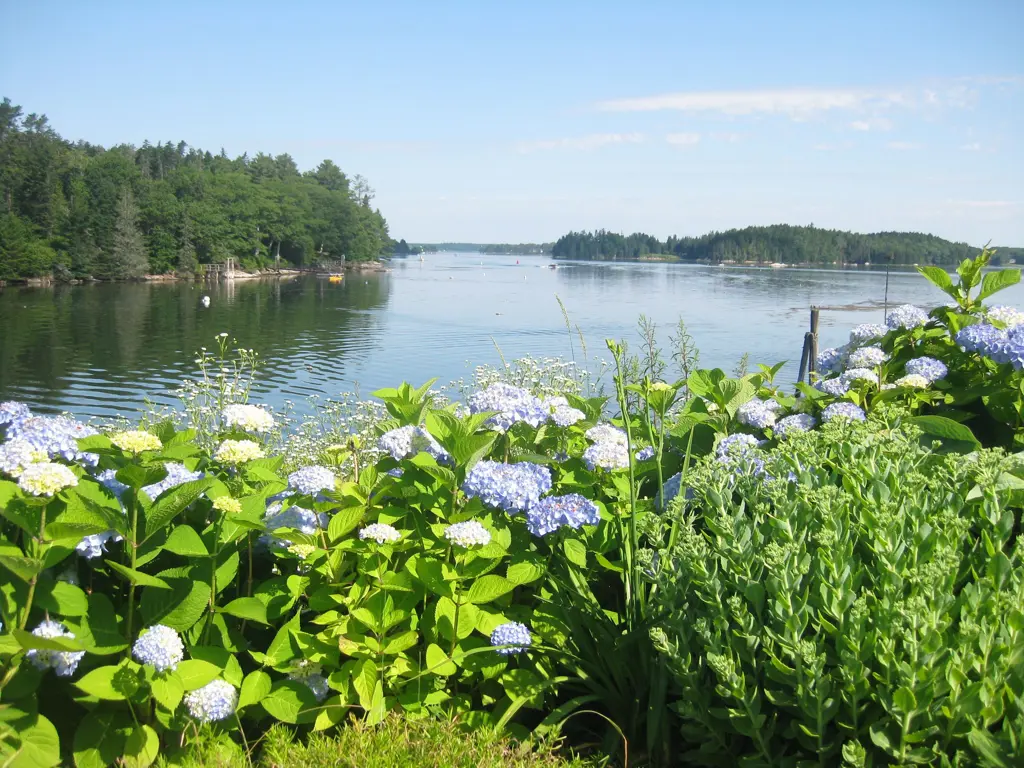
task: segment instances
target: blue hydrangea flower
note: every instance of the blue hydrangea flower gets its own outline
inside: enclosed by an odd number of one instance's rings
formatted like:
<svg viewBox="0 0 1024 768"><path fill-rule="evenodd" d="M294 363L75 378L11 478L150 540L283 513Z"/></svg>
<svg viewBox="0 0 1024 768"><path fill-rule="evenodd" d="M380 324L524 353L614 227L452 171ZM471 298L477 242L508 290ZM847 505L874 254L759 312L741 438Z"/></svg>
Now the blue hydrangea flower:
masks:
<svg viewBox="0 0 1024 768"><path fill-rule="evenodd" d="M560 396L544 399L543 404L550 414L551 421L560 427L568 427L584 419L585 415L582 411L569 405L567 398Z"/></svg>
<svg viewBox="0 0 1024 768"><path fill-rule="evenodd" d="M550 413L545 407L541 400L525 389L501 382L495 382L485 389L470 396L468 403L471 413L497 412L487 423L492 428L504 432L517 422L523 422L537 428L548 419Z"/></svg>
<svg viewBox="0 0 1024 768"><path fill-rule="evenodd" d="M866 346L853 351L849 356L847 363L849 368L874 368L880 366L886 361L887 357L884 351L879 346Z"/></svg>
<svg viewBox="0 0 1024 768"><path fill-rule="evenodd" d="M490 637L491 646L510 646L495 648L498 653L504 655L514 655L525 651L532 645L532 639L528 628L523 624L516 622L510 622L500 625L493 630Z"/></svg>
<svg viewBox="0 0 1024 768"><path fill-rule="evenodd" d="M681 490L681 472L678 472L665 481L661 491L656 495L655 502L655 508L660 511L664 510L667 504L670 504L679 494ZM686 499L692 498L693 493L692 489L686 488Z"/></svg>
<svg viewBox="0 0 1024 768"><path fill-rule="evenodd" d="M474 498L478 497L488 506L502 509L511 514L524 511L539 500L542 495L552 488L552 479L550 470L546 467L528 462L521 462L509 464L485 460L476 463L470 470L462 487L467 496Z"/></svg>
<svg viewBox="0 0 1024 768"><path fill-rule="evenodd" d="M826 375L830 373L838 373L842 368L849 350L848 344L837 348L829 348L819 351L816 360L816 371L821 375Z"/></svg>
<svg viewBox="0 0 1024 768"><path fill-rule="evenodd" d="M626 442L605 441L596 443L588 447L584 452L582 457L587 467L592 471L599 469L610 471L629 468L629 455Z"/></svg>
<svg viewBox="0 0 1024 768"><path fill-rule="evenodd" d="M636 452L635 457L637 461L645 461L650 459L654 457L655 453L655 448L652 446L648 446Z"/></svg>
<svg viewBox="0 0 1024 768"><path fill-rule="evenodd" d="M288 487L297 493L305 495L316 496L322 491L334 491L336 480L334 472L324 466L312 465L303 467L288 476Z"/></svg>
<svg viewBox="0 0 1024 768"><path fill-rule="evenodd" d="M158 673L176 669L177 664L184 659L184 647L180 637L175 630L164 625L156 624L142 631L133 646L132 655L141 664L152 666Z"/></svg>
<svg viewBox="0 0 1024 768"><path fill-rule="evenodd" d="M7 430L7 438L22 438L32 444L35 449L46 453L52 459L58 458L88 466L95 466L98 462L98 455L80 451L77 443L78 439L98 434L97 430L68 417L60 416L54 417L34 416L9 423Z"/></svg>
<svg viewBox="0 0 1024 768"><path fill-rule="evenodd" d="M928 313L915 306L909 304L900 306L891 311L886 319L887 326L891 329L912 329L925 324L929 321Z"/></svg>
<svg viewBox="0 0 1024 768"><path fill-rule="evenodd" d="M718 444L716 448L716 455L720 458L731 455L744 453L751 449L756 448L762 444L762 441L751 435L743 433L738 433L723 438Z"/></svg>
<svg viewBox="0 0 1024 768"><path fill-rule="evenodd" d="M907 375L918 375L922 376L930 382L933 382L944 378L948 372L947 366L939 360L929 357L923 357L914 359L908 361L905 366L905 371Z"/></svg>
<svg viewBox="0 0 1024 768"><path fill-rule="evenodd" d="M0 444L0 472L17 479L28 465L41 461L47 461L50 457L44 452L39 450L29 441L23 438L14 438Z"/></svg>
<svg viewBox="0 0 1024 768"><path fill-rule="evenodd" d="M838 378L824 379L815 382L814 387L834 397L840 397L844 395L849 391L850 385L843 377Z"/></svg>
<svg viewBox="0 0 1024 768"><path fill-rule="evenodd" d="M117 480L116 475L116 470L110 469L102 471L96 475L96 480L105 487L120 501L124 492L128 490L129 486Z"/></svg>
<svg viewBox="0 0 1024 768"><path fill-rule="evenodd" d="M878 385L879 381L879 376L877 372L869 368L852 368L844 372L840 377L848 387L852 386L854 383L862 381Z"/></svg>
<svg viewBox="0 0 1024 768"><path fill-rule="evenodd" d="M397 461L413 456L421 452L426 452L440 463L450 462L451 458L447 452L425 428L413 424L387 431L378 440L378 448L387 453Z"/></svg>
<svg viewBox="0 0 1024 768"><path fill-rule="evenodd" d="M958 332L955 339L957 344L966 352L976 352L984 356L989 356L993 350L1007 339L1007 332L987 323L979 323L967 326Z"/></svg>
<svg viewBox="0 0 1024 768"><path fill-rule="evenodd" d="M322 666L318 663L312 662L307 659L303 659L292 663L292 667L288 673L289 679L300 682L305 685L312 691L317 702L321 702L327 697L329 690L328 682L322 674Z"/></svg>
<svg viewBox="0 0 1024 768"><path fill-rule="evenodd" d="M283 511L281 503L274 503L268 506L264 520L264 524L269 532L284 528L293 529L307 535L312 535L322 528L326 527L328 523L327 515L323 513L318 514L306 508L295 506L291 506ZM281 539L275 536L265 535L260 538L261 543L268 546L288 548L293 542Z"/></svg>
<svg viewBox="0 0 1024 768"><path fill-rule="evenodd" d="M57 675L61 677L69 677L73 675L85 652L59 651L44 649L31 649L26 652L26 659L40 670L54 669ZM51 620L44 620L32 631L33 635L43 638L62 638L74 639L75 635L67 630L62 624Z"/></svg>
<svg viewBox="0 0 1024 768"><path fill-rule="evenodd" d="M23 421L31 417L31 412L27 405L23 403L15 401L5 401L0 404L0 427L7 427L8 425Z"/></svg>
<svg viewBox="0 0 1024 768"><path fill-rule="evenodd" d="M76 545L76 551L83 557L88 560L100 558L105 554L105 546L109 541L118 542L122 541L123 537L114 530L104 532L86 536Z"/></svg>
<svg viewBox="0 0 1024 768"><path fill-rule="evenodd" d="M546 497L532 505L527 511L527 527L531 534L541 537L562 527L577 529L583 525L597 525L600 521L598 507L594 502L579 494L573 493L567 495Z"/></svg>
<svg viewBox="0 0 1024 768"><path fill-rule="evenodd" d="M607 423L601 423L589 429L585 433L585 437L592 442L597 443L620 443L624 446L628 443L627 436L624 430Z"/></svg>
<svg viewBox="0 0 1024 768"><path fill-rule="evenodd" d="M764 401L757 398L753 398L739 407L736 413L737 421L745 425L761 429L769 428L775 424L776 418L775 408L771 407Z"/></svg>
<svg viewBox="0 0 1024 768"><path fill-rule="evenodd" d="M756 475L764 475L764 461L757 454L756 449L763 443L751 435L739 433L723 438L716 447L716 458L718 462L730 468L735 474L748 473Z"/></svg>
<svg viewBox="0 0 1024 768"><path fill-rule="evenodd" d="M873 324L868 323L855 326L850 333L850 346L858 346L870 341L881 339L885 337L889 330L887 326L880 324Z"/></svg>
<svg viewBox="0 0 1024 768"><path fill-rule="evenodd" d="M822 415L823 421L828 422L837 419L857 420L862 421L866 420L866 415L863 409L849 402L837 402L828 406L823 410Z"/></svg>
<svg viewBox="0 0 1024 768"><path fill-rule="evenodd" d="M146 486L141 489L151 500L155 500L166 491L188 482L202 478L204 473L200 471L191 471L181 463L173 462L165 462L164 467L167 473L166 477L156 483Z"/></svg>
<svg viewBox="0 0 1024 768"><path fill-rule="evenodd" d="M783 438L796 432L803 432L810 431L817 423L816 419L812 416L808 414L795 414L782 419L775 425L774 434L778 437Z"/></svg>
<svg viewBox="0 0 1024 768"><path fill-rule="evenodd" d="M229 683L218 678L203 687L189 693L184 698L184 702L191 716L197 720L204 723L222 720L229 717L234 713L238 700L237 690Z"/></svg>

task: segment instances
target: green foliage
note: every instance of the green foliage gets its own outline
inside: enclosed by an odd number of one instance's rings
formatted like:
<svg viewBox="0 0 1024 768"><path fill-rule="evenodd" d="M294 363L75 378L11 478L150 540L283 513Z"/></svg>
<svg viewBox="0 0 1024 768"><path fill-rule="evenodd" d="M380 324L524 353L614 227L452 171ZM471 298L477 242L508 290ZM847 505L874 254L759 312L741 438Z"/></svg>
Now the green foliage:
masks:
<svg viewBox="0 0 1024 768"><path fill-rule="evenodd" d="M20 279L54 273L58 278L135 278L147 273L195 273L197 265L222 262L230 257L256 268L280 261L297 265L346 258L353 261L371 260L391 247L385 219L371 206L372 192L365 183L350 185L348 177L330 160L303 174L288 155L229 158L189 147L185 142L109 148L65 141L49 127L45 116L22 114L21 108L4 99L0 115L0 279Z"/></svg>
<svg viewBox="0 0 1024 768"><path fill-rule="evenodd" d="M655 635L681 692L675 704L690 751L684 759L699 765L1012 765L1024 749L1024 665L1024 569L1018 537L1023 483L1020 463L999 453L939 454L921 445L915 428L898 426L898 421L839 426L795 436L766 456L765 476L733 476L714 461L689 475L690 494L671 508L670 518L681 527L676 545L659 553L670 562L659 585L666 617Z"/></svg>

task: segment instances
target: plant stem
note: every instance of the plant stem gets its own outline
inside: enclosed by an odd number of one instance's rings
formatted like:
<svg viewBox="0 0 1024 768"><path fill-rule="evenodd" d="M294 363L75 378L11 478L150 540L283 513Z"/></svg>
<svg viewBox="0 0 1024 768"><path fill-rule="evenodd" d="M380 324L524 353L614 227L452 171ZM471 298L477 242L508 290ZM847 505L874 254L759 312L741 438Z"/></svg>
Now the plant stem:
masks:
<svg viewBox="0 0 1024 768"><path fill-rule="evenodd" d="M38 573L31 578L26 599L25 609L24 613L19 622L19 629L25 630L29 619L32 606L38 578ZM40 521L40 527L38 541L33 543L33 550L38 545L42 550L43 542L45 538L46 515L48 505L42 507ZM43 551L33 551L33 554L44 555Z"/></svg>
<svg viewBox="0 0 1024 768"><path fill-rule="evenodd" d="M138 542L138 501L135 488L130 486L127 491L128 502L131 506L132 514L132 519L130 533L131 538L129 542L130 552L130 566L132 570L136 571ZM129 585L129 591L126 618L126 639L129 645L126 653L130 658L130 651L133 635L134 604L135 585L132 581Z"/></svg>

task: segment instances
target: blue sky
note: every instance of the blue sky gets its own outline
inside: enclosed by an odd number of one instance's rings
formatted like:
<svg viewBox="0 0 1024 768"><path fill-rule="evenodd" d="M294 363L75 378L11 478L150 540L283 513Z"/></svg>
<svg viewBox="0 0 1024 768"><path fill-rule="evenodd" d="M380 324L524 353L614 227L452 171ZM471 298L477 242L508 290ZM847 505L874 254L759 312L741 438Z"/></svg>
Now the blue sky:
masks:
<svg viewBox="0 0 1024 768"><path fill-rule="evenodd" d="M349 173L367 176L396 238L495 242L551 240L572 229L638 230L661 236L782 222L866 231L917 230L978 244L1024 245L1024 1L807 2L415 2L133 3L0 0L0 92L30 111L45 112L62 136L105 144L179 140L212 151L290 153L304 169L329 156Z"/></svg>

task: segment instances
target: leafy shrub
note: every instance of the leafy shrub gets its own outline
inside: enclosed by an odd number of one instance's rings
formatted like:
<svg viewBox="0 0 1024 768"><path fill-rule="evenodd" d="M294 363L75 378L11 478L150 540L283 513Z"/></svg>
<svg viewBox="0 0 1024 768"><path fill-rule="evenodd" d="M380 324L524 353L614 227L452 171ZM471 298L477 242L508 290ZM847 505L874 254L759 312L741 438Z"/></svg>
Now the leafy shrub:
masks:
<svg viewBox="0 0 1024 768"><path fill-rule="evenodd" d="M963 456L938 454L919 444L919 430L902 424L890 407L866 423L837 421L817 431L793 435L778 447L725 471L720 461L705 462L688 477L689 492L672 506L669 517L679 526L675 544L659 553L671 564L662 572L660 598L668 615L655 637L681 690L674 707L691 750L684 758L700 765L974 765L1013 766L1024 751L1024 555L1019 538L1024 469L1017 458L994 451Z"/></svg>

